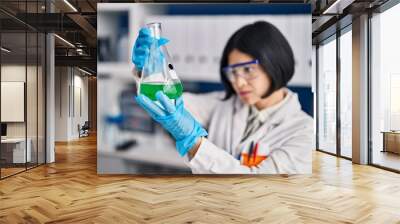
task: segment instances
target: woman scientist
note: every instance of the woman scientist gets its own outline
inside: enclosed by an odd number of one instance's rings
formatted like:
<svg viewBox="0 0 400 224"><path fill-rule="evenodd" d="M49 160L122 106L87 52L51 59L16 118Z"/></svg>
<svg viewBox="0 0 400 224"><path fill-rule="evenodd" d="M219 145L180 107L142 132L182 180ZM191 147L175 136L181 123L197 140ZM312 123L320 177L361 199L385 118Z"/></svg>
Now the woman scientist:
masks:
<svg viewBox="0 0 400 224"><path fill-rule="evenodd" d="M269 22L259 21L241 28L230 37L224 49L220 64L220 75L225 88L225 93L192 94L186 93L173 104L163 92L158 92L156 96L160 104L156 104L144 95L136 96L136 102L145 109L155 121L159 122L176 139L176 147L181 156L185 156L187 164L194 173L204 174L208 173L219 174L282 174L311 173L312 164L313 132L313 123L312 118L302 111L297 95L285 87L294 74L294 57L291 47L280 31ZM142 28L134 46L132 59L137 69L141 69L148 54L151 41L153 41L148 29Z"/></svg>

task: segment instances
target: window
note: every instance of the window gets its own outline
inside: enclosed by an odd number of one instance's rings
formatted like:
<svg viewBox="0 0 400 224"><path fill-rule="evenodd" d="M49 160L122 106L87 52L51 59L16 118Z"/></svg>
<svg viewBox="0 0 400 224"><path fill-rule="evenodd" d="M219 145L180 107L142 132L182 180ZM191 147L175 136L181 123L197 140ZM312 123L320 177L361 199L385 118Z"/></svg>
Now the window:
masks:
<svg viewBox="0 0 400 224"><path fill-rule="evenodd" d="M320 150L332 153L336 153L336 40L334 35L329 42L329 40L324 44L319 46L318 51L318 95L318 143L317 147Z"/></svg>
<svg viewBox="0 0 400 224"><path fill-rule="evenodd" d="M352 158L352 38L351 25L348 28L344 30L342 35L340 37L340 154L345 157Z"/></svg>
<svg viewBox="0 0 400 224"><path fill-rule="evenodd" d="M379 14L375 14L371 19L371 37L372 43L371 56L372 64L371 78L370 117L371 122L370 129L370 135L372 143L371 154L371 160L372 164L381 166L396 170L400 170L400 103L399 99L400 93L400 65L399 61L400 43L400 32L398 32L398 21L400 21L400 6L399 4Z"/></svg>

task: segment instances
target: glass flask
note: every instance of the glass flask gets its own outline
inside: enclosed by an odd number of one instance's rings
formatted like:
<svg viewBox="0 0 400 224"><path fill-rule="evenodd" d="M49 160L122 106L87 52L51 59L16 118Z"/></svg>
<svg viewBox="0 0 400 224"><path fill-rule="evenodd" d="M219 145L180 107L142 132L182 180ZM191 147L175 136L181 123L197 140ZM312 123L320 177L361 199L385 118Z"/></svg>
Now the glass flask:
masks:
<svg viewBox="0 0 400 224"><path fill-rule="evenodd" d="M138 93L143 94L150 98L151 100L155 101L157 100L155 96L156 92L161 91L171 99L176 99L181 96L183 91L183 87L175 71L171 60L165 45L160 46L158 41L161 37L161 23L150 23L146 25L150 30L152 37L157 41L153 41L150 48L148 57L144 64L141 74L139 87L138 89Z"/></svg>

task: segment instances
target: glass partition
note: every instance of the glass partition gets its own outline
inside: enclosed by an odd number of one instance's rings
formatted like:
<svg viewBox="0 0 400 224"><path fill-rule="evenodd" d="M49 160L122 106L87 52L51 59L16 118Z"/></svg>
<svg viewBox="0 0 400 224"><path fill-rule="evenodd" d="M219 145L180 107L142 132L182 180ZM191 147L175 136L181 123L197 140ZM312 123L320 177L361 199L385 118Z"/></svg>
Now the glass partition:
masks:
<svg viewBox="0 0 400 224"><path fill-rule="evenodd" d="M26 32L3 32L1 35L1 85L1 121L2 125L1 154L2 168L1 173L3 178L4 177L26 170L26 162L30 162L31 152L27 143L26 135L27 131L26 120L26 92L27 88L26 81L27 70L26 61L27 56L26 47Z"/></svg>
<svg viewBox="0 0 400 224"><path fill-rule="evenodd" d="M13 17L12 14L6 14L0 11L0 79L1 83L0 88L1 95L0 99L1 123L0 164L0 177L1 179L37 166L45 162L45 63L46 56L45 47L46 42L45 35L35 28ZM1 1L0 7L15 10L16 17L23 18L26 13L43 13L43 9L44 1L13 1Z"/></svg>
<svg viewBox="0 0 400 224"><path fill-rule="evenodd" d="M37 141L38 123L37 115L38 117L38 101L37 103L38 93L37 83L38 77L38 65L37 67L38 59L38 52L37 45L38 37L36 32L27 32L27 50L28 54L27 69L27 93L26 106L27 114L27 139L28 145L27 150L31 151L30 155L30 159L27 164L28 169L29 168L37 165L37 159L38 155L37 152L38 146Z"/></svg>
<svg viewBox="0 0 400 224"><path fill-rule="evenodd" d="M27 165L28 168L34 167L38 165L39 155L39 112L39 76L41 71L40 66L40 54L45 52L40 52L39 46L40 46L42 41L43 35L39 35L38 30L28 27L27 28L27 89L27 97L26 101L27 107L27 140L28 144L28 150L30 146L31 158ZM30 13L31 15L43 12L43 8L44 4L37 1L27 2L26 12ZM31 19L34 24L37 24L39 17L33 16Z"/></svg>
<svg viewBox="0 0 400 224"><path fill-rule="evenodd" d="M45 163L46 154L45 149L46 145L45 144L45 104L46 95L45 72L46 58L45 45L46 43L45 34L41 33L38 33L38 57L37 72L38 70L37 79L37 103L38 101L37 110L37 155L37 161L39 165Z"/></svg>

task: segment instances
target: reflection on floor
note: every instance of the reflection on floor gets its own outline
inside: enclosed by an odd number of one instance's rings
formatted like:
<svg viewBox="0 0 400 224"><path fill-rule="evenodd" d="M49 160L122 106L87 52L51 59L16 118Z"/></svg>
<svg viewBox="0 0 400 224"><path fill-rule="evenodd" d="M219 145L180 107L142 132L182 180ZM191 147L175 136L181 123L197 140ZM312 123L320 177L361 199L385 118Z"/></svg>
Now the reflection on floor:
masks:
<svg viewBox="0 0 400 224"><path fill-rule="evenodd" d="M352 149L347 147L342 147L341 150L341 155L345 157L352 158Z"/></svg>
<svg viewBox="0 0 400 224"><path fill-rule="evenodd" d="M38 165L35 163L27 163L25 168L25 164L0 164L2 165L1 172L1 178L4 178L11 175L21 172L26 170L26 166L28 170L29 169L33 167L35 167Z"/></svg>
<svg viewBox="0 0 400 224"><path fill-rule="evenodd" d="M1 168L1 177L3 178L16 173L20 172L25 170L25 167L21 168Z"/></svg>
<svg viewBox="0 0 400 224"><path fill-rule="evenodd" d="M313 152L313 175L250 175L225 175L217 176L203 175L159 176L117 175L96 175L96 138L90 137L74 142L56 145L56 163L45 165L0 181L0 223L180 223L390 223L399 223L400 217L400 175L395 173L373 167L354 164L349 161L319 152Z"/></svg>
<svg viewBox="0 0 400 224"><path fill-rule="evenodd" d="M388 152L374 151L373 158L373 163L378 165L386 167L400 171L400 155L390 152Z"/></svg>

